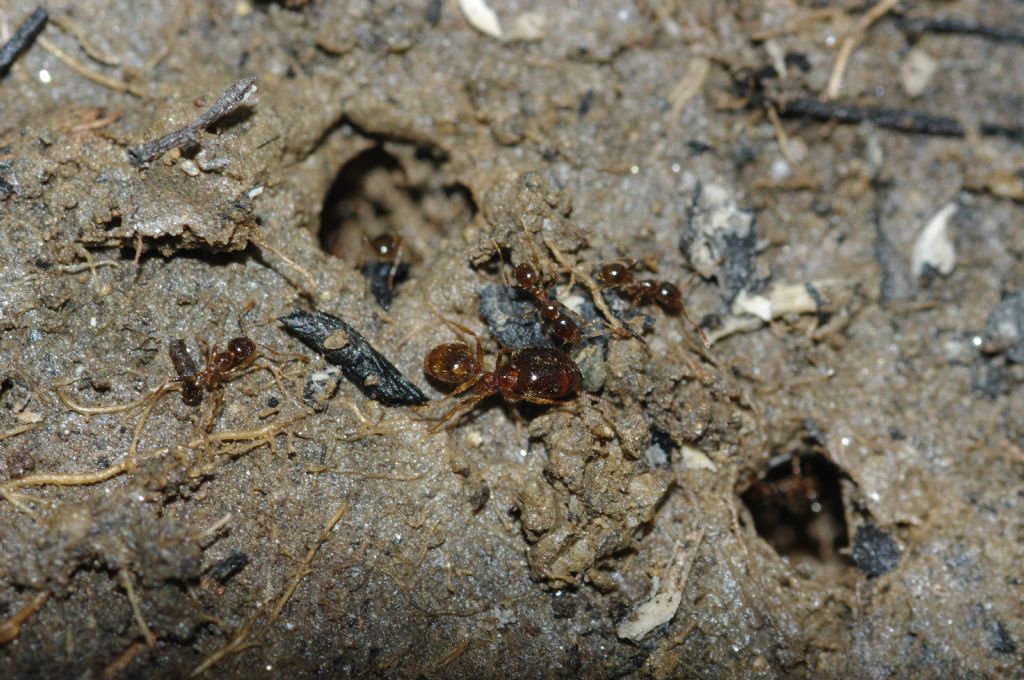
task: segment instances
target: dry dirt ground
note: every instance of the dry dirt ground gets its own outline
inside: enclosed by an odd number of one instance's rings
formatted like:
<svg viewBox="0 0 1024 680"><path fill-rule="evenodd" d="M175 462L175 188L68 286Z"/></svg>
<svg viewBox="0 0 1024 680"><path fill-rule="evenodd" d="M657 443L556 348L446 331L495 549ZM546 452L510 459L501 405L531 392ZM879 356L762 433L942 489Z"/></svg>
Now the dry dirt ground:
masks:
<svg viewBox="0 0 1024 680"><path fill-rule="evenodd" d="M0 82L0 677L21 677L602 677L1020 677L1024 657L1024 133L1024 6L1017 2L733 2L337 1L61 1L49 3L50 21ZM480 312L481 290L506 295L496 243L506 264L537 263L556 284L549 291L588 317L578 359L588 391L568 407L512 407L493 397L437 433L430 428L451 405L382 406L284 329L277 318L300 309L342 317L434 401L446 391L422 373L427 350L458 338L439 314L479 333L489 367L500 347ZM167 343L182 338L200 367L243 328L262 357L227 377L196 406L183 403ZM686 284L686 309L708 336L708 348L683 316L587 286L599 262L636 258L639 276ZM385 312L367 287L362 236L400 234L407 271ZM246 76L258 90L231 114L149 162L128 151L189 124ZM0 38L6 41L35 6L0 1ZM609 329L593 298L604 299L630 326ZM530 309L500 322L534 327Z"/></svg>

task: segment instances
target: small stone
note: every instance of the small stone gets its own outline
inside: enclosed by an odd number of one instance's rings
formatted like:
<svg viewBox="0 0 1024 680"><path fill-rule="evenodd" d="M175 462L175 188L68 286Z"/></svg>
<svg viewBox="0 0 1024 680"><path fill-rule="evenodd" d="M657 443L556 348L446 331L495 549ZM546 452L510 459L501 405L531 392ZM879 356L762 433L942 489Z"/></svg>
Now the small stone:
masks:
<svg viewBox="0 0 1024 680"><path fill-rule="evenodd" d="M901 82L904 90L909 97L916 98L923 94L929 85L938 68L936 61L925 51L919 48L914 48L908 52L900 68Z"/></svg>

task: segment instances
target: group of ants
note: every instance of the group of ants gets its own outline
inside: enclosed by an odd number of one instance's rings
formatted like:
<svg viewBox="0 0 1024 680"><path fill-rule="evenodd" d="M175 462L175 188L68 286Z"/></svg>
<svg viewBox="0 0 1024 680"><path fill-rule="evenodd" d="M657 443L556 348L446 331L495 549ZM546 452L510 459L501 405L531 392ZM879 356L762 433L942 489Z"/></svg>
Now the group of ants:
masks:
<svg viewBox="0 0 1024 680"><path fill-rule="evenodd" d="M479 336L468 328L442 316L441 320L461 337L472 336L475 347L464 341L440 344L429 350L423 361L424 372L435 381L452 387L447 399L466 394L429 431L435 434L457 415L467 413L485 398L498 394L508 403L526 402L544 405L563 405L580 395L583 383L581 370L568 353L586 338L584 320L550 293L555 280L542 274L539 259L534 250L534 264L522 263L514 266L510 280L502 265L506 284L526 295L535 306L542 325L558 346L534 346L517 349L502 348L498 350L493 371L485 371L483 349ZM118 406L88 407L78 405L57 391L65 404L82 413L112 413L152 404L169 390L180 390L182 402L191 407L201 405L205 393L218 396L224 383L252 366L261 354L255 341L243 334L228 341L225 350L207 349L204 367L199 368L181 338L169 342L168 353L176 375L142 399ZM669 314L681 314L687 318L680 289L669 281L637 277L635 261L616 261L598 266L593 277L601 288L620 292L636 304L654 303ZM388 286L394 286L394 276L402 264L403 242L400 236L388 233L364 241L374 259L389 265ZM500 260L502 247L495 245Z"/></svg>

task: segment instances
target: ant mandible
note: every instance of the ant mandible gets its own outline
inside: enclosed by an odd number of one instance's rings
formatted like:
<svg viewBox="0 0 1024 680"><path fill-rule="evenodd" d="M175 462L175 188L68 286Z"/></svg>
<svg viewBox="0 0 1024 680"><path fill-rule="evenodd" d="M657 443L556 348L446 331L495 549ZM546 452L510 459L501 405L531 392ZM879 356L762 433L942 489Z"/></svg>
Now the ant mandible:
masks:
<svg viewBox="0 0 1024 680"><path fill-rule="evenodd" d="M449 398L471 390L471 395L455 405L429 432L434 433L461 411L468 411L486 397L497 394L510 403L525 401L530 403L560 405L580 394L582 387L582 376L578 367L568 354L556 348L544 347L531 347L513 351L506 348L499 349L493 372L483 370L483 352L479 336L468 328L447 319L441 319L456 331L472 335L475 340L475 351L465 342L441 344L431 349L424 358L424 370L431 377L440 382L456 386ZM506 364L501 361L506 355L510 356Z"/></svg>

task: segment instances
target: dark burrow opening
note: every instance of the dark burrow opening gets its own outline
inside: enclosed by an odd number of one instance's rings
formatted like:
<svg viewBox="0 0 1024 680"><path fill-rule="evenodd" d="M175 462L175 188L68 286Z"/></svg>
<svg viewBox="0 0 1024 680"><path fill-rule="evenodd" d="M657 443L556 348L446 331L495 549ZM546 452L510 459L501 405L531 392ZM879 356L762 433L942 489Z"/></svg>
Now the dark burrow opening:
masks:
<svg viewBox="0 0 1024 680"><path fill-rule="evenodd" d="M396 289L415 267L437 249L442 237L467 225L477 209L467 187L447 179L442 158L435 152L403 143L382 141L357 154L342 165L325 197L318 232L319 241L323 250L360 268L367 279L372 293L383 308L388 309ZM396 246L389 251L398 255L381 258L374 239L385 239Z"/></svg>
<svg viewBox="0 0 1024 680"><path fill-rule="evenodd" d="M773 458L763 475L741 493L741 498L748 511L758 534L768 542L779 555L792 561L817 565L850 565L851 561L847 555L848 531L845 517L841 483L843 476L842 471L824 455L812 450L781 455Z"/></svg>

